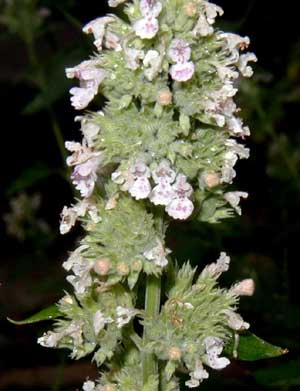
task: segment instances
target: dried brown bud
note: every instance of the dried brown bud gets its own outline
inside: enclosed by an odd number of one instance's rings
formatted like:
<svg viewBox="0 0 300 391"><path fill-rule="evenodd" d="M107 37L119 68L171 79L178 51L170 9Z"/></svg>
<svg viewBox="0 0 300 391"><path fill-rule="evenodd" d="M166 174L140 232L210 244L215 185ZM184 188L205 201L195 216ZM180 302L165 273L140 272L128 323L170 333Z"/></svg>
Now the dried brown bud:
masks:
<svg viewBox="0 0 300 391"><path fill-rule="evenodd" d="M167 88L160 91L157 98L157 101L160 105L165 106L170 105L172 102L172 95L171 91Z"/></svg>
<svg viewBox="0 0 300 391"><path fill-rule="evenodd" d="M181 359L182 353L180 349L178 347L174 346L169 349L168 355L169 359L173 361L177 361Z"/></svg>
<svg viewBox="0 0 300 391"><path fill-rule="evenodd" d="M116 391L116 390L115 386L111 385L106 385L103 387L103 391Z"/></svg>
<svg viewBox="0 0 300 391"><path fill-rule="evenodd" d="M111 262L109 258L101 258L96 261L94 265L94 270L98 275L103 276L107 275L111 267Z"/></svg>

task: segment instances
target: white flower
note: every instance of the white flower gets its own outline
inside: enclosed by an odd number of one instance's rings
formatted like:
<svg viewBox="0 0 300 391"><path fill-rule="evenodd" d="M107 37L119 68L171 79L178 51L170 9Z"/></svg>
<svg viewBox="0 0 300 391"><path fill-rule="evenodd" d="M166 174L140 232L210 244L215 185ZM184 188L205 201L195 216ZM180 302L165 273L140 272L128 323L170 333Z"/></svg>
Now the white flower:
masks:
<svg viewBox="0 0 300 391"><path fill-rule="evenodd" d="M92 277L91 279L90 271L93 266L93 262L86 259L81 255L83 251L89 247L86 245L82 245L73 252L71 254L67 261L66 260L63 264L64 269L68 271L72 270L74 274L66 277L67 281L73 285L76 292L80 294L84 293L87 287L91 286L92 282Z"/></svg>
<svg viewBox="0 0 300 391"><path fill-rule="evenodd" d="M84 381L83 388L82 386L83 391L95 391L95 386L96 388L95 382L89 380L85 382Z"/></svg>
<svg viewBox="0 0 300 391"><path fill-rule="evenodd" d="M218 15L222 16L224 13L223 9L215 4L208 2L210 1L205 1L205 11L207 19L207 22L212 25L213 24L215 23L215 20Z"/></svg>
<svg viewBox="0 0 300 391"><path fill-rule="evenodd" d="M248 193L244 192L236 191L233 192L229 192L225 193L224 197L227 202L232 206L239 215L241 215L241 209L239 205L241 197L245 199L248 198Z"/></svg>
<svg viewBox="0 0 300 391"><path fill-rule="evenodd" d="M89 34L93 34L95 39L94 44L100 52L102 50L102 46L105 33L106 27L108 24L113 22L116 20L114 16L106 16L104 17L100 17L93 20L87 24L82 29L84 33Z"/></svg>
<svg viewBox="0 0 300 391"><path fill-rule="evenodd" d="M244 321L240 315L231 310L224 310L224 313L227 315L228 319L228 325L232 330L236 331L240 331L249 329L250 325L250 324Z"/></svg>
<svg viewBox="0 0 300 391"><path fill-rule="evenodd" d="M190 59L191 55L191 49L188 43L188 42L185 41L181 39L174 39L171 43L168 53L170 59L176 63L184 63L188 61Z"/></svg>
<svg viewBox="0 0 300 391"><path fill-rule="evenodd" d="M129 184L128 188L128 192L137 200L144 199L148 198L151 192L151 185L149 180L150 174L150 170L145 163L141 160L137 160L135 164L130 168L130 172L134 180ZM116 175L115 178L116 180Z"/></svg>
<svg viewBox="0 0 300 391"><path fill-rule="evenodd" d="M127 67L130 69L134 70L138 69L140 65L139 61L143 59L144 57L144 51L139 49L125 47L124 49L124 53Z"/></svg>
<svg viewBox="0 0 300 391"><path fill-rule="evenodd" d="M97 94L99 86L105 78L106 74L105 70L101 68L97 67L98 63L96 60L89 60L82 63L75 67L66 69L66 74L68 78L72 78L77 77L80 81L80 87L75 87L71 88L70 92L72 96L71 101L73 106L78 110L84 109L90 102L94 97Z"/></svg>
<svg viewBox="0 0 300 391"><path fill-rule="evenodd" d="M135 180L133 184L128 191L136 200L139 200L148 198L148 197L151 192L151 185L149 181L146 177L140 177Z"/></svg>
<svg viewBox="0 0 300 391"><path fill-rule="evenodd" d="M248 62L252 61L253 62L257 62L257 58L255 54L253 53L248 53L240 56L239 59L238 64L237 64L239 69L241 73L244 77L250 77L253 75L253 71L252 67L248 65Z"/></svg>
<svg viewBox="0 0 300 391"><path fill-rule="evenodd" d="M194 209L194 206L192 202L188 197L192 196L193 190L192 186L186 181L186 176L180 173L177 177L176 182L172 185L172 189L174 193L173 199L171 201L166 207L166 211L169 215L175 219L186 220L192 213Z"/></svg>
<svg viewBox="0 0 300 391"><path fill-rule="evenodd" d="M176 198L171 201L171 202L166 208L167 213L172 217L175 219L182 220L186 220L193 213L194 207L193 203L187 198L179 199L181 198Z"/></svg>
<svg viewBox="0 0 300 391"><path fill-rule="evenodd" d="M188 375L190 375L191 379L185 382L186 386L187 386L190 388L194 388L198 387L203 380L208 378L209 376L208 372L203 368L203 365L201 361L197 360L195 368L195 370Z"/></svg>
<svg viewBox="0 0 300 391"><path fill-rule="evenodd" d="M122 49L119 36L109 31L107 31L105 37L105 47L108 49L112 49L116 51L121 51Z"/></svg>
<svg viewBox="0 0 300 391"><path fill-rule="evenodd" d="M193 30L193 34L196 35L200 34L199 35L204 37L212 34L214 31L213 27L209 24L205 15L201 14Z"/></svg>
<svg viewBox="0 0 300 391"><path fill-rule="evenodd" d="M206 275L207 273L217 278L224 272L228 271L229 269L230 262L230 258L225 252L221 252L219 257L216 262L211 264L206 267L202 273Z"/></svg>
<svg viewBox="0 0 300 391"><path fill-rule="evenodd" d="M233 116L226 118L226 123L229 129L235 137L242 137L248 136L250 135L250 131L248 127L247 126L243 126L243 123L241 119L237 117Z"/></svg>
<svg viewBox="0 0 300 391"><path fill-rule="evenodd" d="M178 63L171 66L170 70L170 74L173 80L180 82L184 82L190 80L192 77L195 71L195 67L193 62L189 61L188 62L182 63Z"/></svg>
<svg viewBox="0 0 300 391"><path fill-rule="evenodd" d="M146 54L144 59L143 62L144 67L146 68L144 72L147 79L151 81L156 77L160 70L161 69L162 57L158 51L154 50L149 50Z"/></svg>
<svg viewBox="0 0 300 391"><path fill-rule="evenodd" d="M60 233L63 235L69 232L71 228L75 225L77 218L77 214L74 210L73 208L69 208L65 206L62 211L60 217L61 215L60 229Z"/></svg>
<svg viewBox="0 0 300 391"><path fill-rule="evenodd" d="M135 179L133 175L128 168L127 170L119 171L118 170L112 173L111 177L112 181L120 185L122 186L120 187L122 191L128 191L129 189L133 184Z"/></svg>
<svg viewBox="0 0 300 391"><path fill-rule="evenodd" d="M76 166L75 167L71 176L72 182L77 190L80 191L82 197L90 197L93 192L97 178L97 174L96 172L99 166L99 157L93 157L85 162Z"/></svg>
<svg viewBox="0 0 300 391"><path fill-rule="evenodd" d="M207 363L211 368L219 370L224 368L230 364L230 362L227 358L223 357L219 357L219 356L222 352L224 344L222 340L219 338L210 336L205 338L204 343L207 355Z"/></svg>
<svg viewBox="0 0 300 391"><path fill-rule="evenodd" d="M156 184L167 183L173 183L176 177L176 172L170 167L170 163L166 160L162 160L157 167L152 172L152 177L154 181Z"/></svg>
<svg viewBox="0 0 300 391"><path fill-rule="evenodd" d="M151 192L149 198L152 203L156 205L162 205L166 206L170 204L174 198L175 194L171 185L171 184L166 181L167 182L162 182L155 186Z"/></svg>
<svg viewBox="0 0 300 391"><path fill-rule="evenodd" d="M43 336L38 338L37 343L44 347L48 347L52 348L57 347L58 343L62 338L63 337L63 333L58 333L50 331L48 332L43 334Z"/></svg>
<svg viewBox="0 0 300 391"><path fill-rule="evenodd" d="M108 0L108 3L110 7L116 7L121 4L125 2L126 1L128 0Z"/></svg>
<svg viewBox="0 0 300 391"><path fill-rule="evenodd" d="M140 19L134 23L133 28L137 36L138 36L143 39L152 39L156 35L159 30L159 24L157 19L153 16L148 16L141 19Z"/></svg>
<svg viewBox="0 0 300 391"><path fill-rule="evenodd" d="M158 17L162 9L162 5L160 1L156 0L141 0L140 3L140 9L143 16L148 16L150 15L154 17Z"/></svg>
<svg viewBox="0 0 300 391"><path fill-rule="evenodd" d="M132 318L136 316L137 315L139 311L136 310L132 308L128 308L120 306L119 305L116 309L117 319L116 318L116 323L118 328L122 328L122 327L130 322Z"/></svg>
<svg viewBox="0 0 300 391"><path fill-rule="evenodd" d="M75 121L80 121L81 123L81 131L87 143L88 148L89 147L93 147L94 146L94 142L96 138L100 131L100 126L95 123L95 122L86 117L81 116L77 116L76 118L75 116Z"/></svg>
<svg viewBox="0 0 300 391"><path fill-rule="evenodd" d="M162 242L158 239L157 240L157 245L153 248L144 252L143 254L146 259L155 263L157 266L164 267L168 264L168 261L167 256L171 251L163 246Z"/></svg>
<svg viewBox="0 0 300 391"><path fill-rule="evenodd" d="M114 322L113 321L113 319L109 317L105 317L101 311L99 310L97 310L94 315L93 320L93 324L94 330L96 335L98 335L100 331L104 328L106 324Z"/></svg>

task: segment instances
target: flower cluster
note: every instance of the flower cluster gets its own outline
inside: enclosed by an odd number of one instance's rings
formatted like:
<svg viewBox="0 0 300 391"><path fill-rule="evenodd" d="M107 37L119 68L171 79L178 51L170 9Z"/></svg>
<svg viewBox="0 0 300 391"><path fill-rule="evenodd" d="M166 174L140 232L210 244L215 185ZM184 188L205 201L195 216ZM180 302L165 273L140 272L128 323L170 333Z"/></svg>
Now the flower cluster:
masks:
<svg viewBox="0 0 300 391"><path fill-rule="evenodd" d="M127 191L137 200L148 199L155 205L165 206L167 214L175 219L186 220L192 213L194 209L193 203L189 198L193 192L192 186L188 183L185 175L181 174L176 175L176 173L170 166L169 162L165 160L160 163L152 172L149 168L142 160L138 161L126 171L117 171L112 174L112 180L116 183L120 185L123 191ZM150 177L152 177L154 183L154 187L151 186Z"/></svg>
<svg viewBox="0 0 300 391"><path fill-rule="evenodd" d="M92 20L83 27L84 33L92 36L96 51L92 58L66 70L67 77L79 79L79 86L71 89L71 102L76 110L84 110L99 93L105 103L101 110L88 112L76 117L81 126L82 142L66 142L66 148L71 153L66 164L72 168L71 181L80 196L76 203L62 210L60 232L65 235L79 219L85 231L78 246L62 265L68 273L67 280L73 287L75 296L67 295L58 304L62 315L55 328L38 339L41 345L52 347L66 347L72 350L72 357L79 358L91 353L98 366L105 364L111 371L102 371L99 381L86 380L83 391L129 391L136 389L143 391L155 391L160 388L159 377L154 373L146 379L142 379L143 365L141 354L165 362L160 366L168 390L177 391L181 388L174 372L182 367L191 375L185 385L194 389L209 376L208 368L220 370L231 363L225 355L227 344L250 326L237 312L239 296L252 294L255 286L251 278L236 284L229 289L219 289L217 280L229 267L230 258L223 252L217 261L205 267L198 277L188 263L178 269L166 244L166 231L171 221L192 219L214 223L229 217L234 213L241 214L240 200L247 198L248 194L232 188L237 160L249 158L249 150L242 142L251 132L238 115L239 109L234 101L240 77L250 77L253 72L249 63L257 61L254 53L241 53L249 47L249 38L214 29L215 19L224 12L220 7L206 0L108 0L110 7L122 6L126 15L124 19L112 14ZM161 308L160 313L152 314L137 307L136 298L147 296L144 291L144 276L158 280L167 271L167 281L163 288L165 301L157 304L156 309ZM145 334L141 340L136 323L140 317ZM126 352L119 346L126 346Z"/></svg>

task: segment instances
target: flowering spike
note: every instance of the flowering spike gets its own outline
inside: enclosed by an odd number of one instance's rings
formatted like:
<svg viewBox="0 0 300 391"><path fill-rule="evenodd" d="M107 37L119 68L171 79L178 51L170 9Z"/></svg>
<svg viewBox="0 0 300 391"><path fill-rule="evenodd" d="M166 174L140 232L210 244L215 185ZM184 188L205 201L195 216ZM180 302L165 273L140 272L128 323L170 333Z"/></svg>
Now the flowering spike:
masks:
<svg viewBox="0 0 300 391"><path fill-rule="evenodd" d="M216 30L214 24L223 11L220 7L206 0L107 0L110 7L124 4L125 19L112 14L92 20L83 27L84 33L93 35L97 51L92 58L66 70L67 78L79 79L79 86L70 89L72 106L78 110L85 109L96 96L101 95L107 104L99 110L76 117L81 126L82 142L66 141L66 147L70 153L66 164L73 169L71 178L80 198L74 205L62 208L60 232L65 235L79 219L84 229L80 244L62 265L68 273L67 280L74 288L74 296L68 295L57 304L62 317L55 325L55 330L45 334L37 340L42 346L70 348L72 358L77 359L91 354L99 367L104 364L111 371L102 373L98 381L87 380L82 387L84 391L180 390L179 381L174 375L176 370L184 367L190 376L185 385L195 389L208 377L211 369L221 370L231 362L221 355L226 343L238 339L238 333L250 327L237 312L239 296L253 294L255 284L249 279L236 284L229 289L219 289L217 279L229 269L230 259L223 251L217 261L205 267L195 281L195 271L187 262L180 270L173 265L172 252L167 248L166 231L173 219L183 224L187 219L215 223L232 216L233 212L241 215L240 198L247 198L247 193L230 189L236 175L235 166L239 159L248 159L249 151L242 142L251 133L238 116L239 109L234 99L238 91L239 76L250 77L253 72L249 63L257 60L253 53L242 53L250 44L249 38ZM164 295L160 295L160 278L164 273L167 279ZM145 296L145 309L138 308L139 298ZM143 339L138 335L141 327L135 327L140 318L143 329ZM158 377L157 367L165 372Z"/></svg>

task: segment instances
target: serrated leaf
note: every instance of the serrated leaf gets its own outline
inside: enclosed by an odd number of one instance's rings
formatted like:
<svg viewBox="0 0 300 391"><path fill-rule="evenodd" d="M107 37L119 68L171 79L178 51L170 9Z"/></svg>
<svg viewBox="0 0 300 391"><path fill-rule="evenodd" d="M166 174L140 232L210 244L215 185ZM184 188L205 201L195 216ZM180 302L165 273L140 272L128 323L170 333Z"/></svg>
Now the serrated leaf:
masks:
<svg viewBox="0 0 300 391"><path fill-rule="evenodd" d="M7 318L9 322L10 322L16 325L21 325L30 324L42 321L55 319L61 315L62 315L57 306L58 305L51 305L28 318L24 320L18 321Z"/></svg>
<svg viewBox="0 0 300 391"><path fill-rule="evenodd" d="M250 332L246 332L240 335L239 343L237 350L237 359L244 361L253 361L270 358L278 357L287 353L287 349L282 349L281 347L275 346L265 341ZM233 341L226 349L227 353L233 357Z"/></svg>

